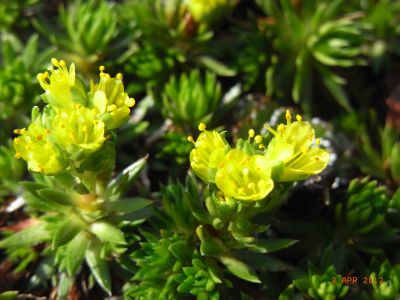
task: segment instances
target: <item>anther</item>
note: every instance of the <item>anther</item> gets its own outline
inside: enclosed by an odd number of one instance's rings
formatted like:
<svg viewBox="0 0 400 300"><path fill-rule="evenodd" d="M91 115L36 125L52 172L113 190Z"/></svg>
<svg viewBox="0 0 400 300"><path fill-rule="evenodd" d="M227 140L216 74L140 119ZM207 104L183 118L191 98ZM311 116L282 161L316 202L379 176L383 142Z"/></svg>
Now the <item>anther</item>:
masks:
<svg viewBox="0 0 400 300"><path fill-rule="evenodd" d="M126 100L126 103L128 107L132 107L134 106L136 102L134 98L128 98L128 100Z"/></svg>
<svg viewBox="0 0 400 300"><path fill-rule="evenodd" d="M113 105L109 105L107 108L107 111L111 112L117 109L117 106L115 104L111 104Z"/></svg>
<svg viewBox="0 0 400 300"><path fill-rule="evenodd" d="M286 110L286 115L285 116L288 124L290 124L291 120L291 115L289 110Z"/></svg>
<svg viewBox="0 0 400 300"><path fill-rule="evenodd" d="M251 138L254 137L255 133L256 132L252 129L251 128L248 132L248 136Z"/></svg>
<svg viewBox="0 0 400 300"><path fill-rule="evenodd" d="M105 68L102 64L99 68L99 71L102 72L106 69Z"/></svg>
<svg viewBox="0 0 400 300"><path fill-rule="evenodd" d="M316 145L320 145L320 138L317 138L315 141Z"/></svg>
<svg viewBox="0 0 400 300"><path fill-rule="evenodd" d="M301 120L302 122L302 117L298 114L296 116L296 120L300 122Z"/></svg>
<svg viewBox="0 0 400 300"><path fill-rule="evenodd" d="M278 132L283 132L285 129L285 125L283 124L279 124L277 128Z"/></svg>
<svg viewBox="0 0 400 300"><path fill-rule="evenodd" d="M206 129L206 125L204 123L200 123L198 127L198 130L201 131L205 131Z"/></svg>
<svg viewBox="0 0 400 300"><path fill-rule="evenodd" d="M118 80L122 80L123 79L123 75L120 73L119 72L116 76L116 77Z"/></svg>
<svg viewBox="0 0 400 300"><path fill-rule="evenodd" d="M59 62L58 59L54 58L52 58L51 61L52 64L57 67L59 66Z"/></svg>
<svg viewBox="0 0 400 300"><path fill-rule="evenodd" d="M60 60L59 65L61 67L65 67L66 65L65 61L64 60Z"/></svg>
<svg viewBox="0 0 400 300"><path fill-rule="evenodd" d="M255 141L258 145L259 144L262 142L262 136L261 135L257 135L256 137L255 135Z"/></svg>

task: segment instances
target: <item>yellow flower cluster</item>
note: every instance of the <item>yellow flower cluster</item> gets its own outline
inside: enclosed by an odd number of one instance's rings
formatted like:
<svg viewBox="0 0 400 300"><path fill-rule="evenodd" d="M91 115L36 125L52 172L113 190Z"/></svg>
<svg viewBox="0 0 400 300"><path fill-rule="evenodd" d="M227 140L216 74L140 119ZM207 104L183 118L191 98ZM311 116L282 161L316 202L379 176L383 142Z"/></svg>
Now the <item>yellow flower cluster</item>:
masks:
<svg viewBox="0 0 400 300"><path fill-rule="evenodd" d="M187 0L187 6L194 19L198 22L206 22L211 23L215 21L221 15L234 6L237 2L237 0Z"/></svg>
<svg viewBox="0 0 400 300"><path fill-rule="evenodd" d="M74 64L70 65L69 69L64 61L53 58L52 62L53 68L48 72L38 74L38 80L45 93L41 96L47 104L41 115L36 107L32 116L32 122L27 129L16 129L15 133L21 135L14 140L14 147L16 151L16 157L26 160L31 171L46 174L54 174L62 172L68 167L71 160L82 160L87 155L96 151L101 148L106 139L106 131L118 128L129 118L130 109L135 103L134 99L129 97L124 91L121 73L114 78L104 72L104 67L100 66L100 78L97 84L92 82L90 91L86 92L84 86L76 76Z"/></svg>
<svg viewBox="0 0 400 300"><path fill-rule="evenodd" d="M291 121L292 115L287 110L286 115L287 124L280 124L276 130L270 127L266 127L274 136L266 148L262 142L264 138L260 135L255 135L254 130L250 129L248 141L254 138L252 152L242 148L231 149L221 134L215 131L205 131L205 124L200 124L199 128L202 132L195 143L192 137L187 138L194 143L194 148L190 154L190 161L193 172L205 182L215 183L225 196L241 200L260 200L266 197L272 190L275 182L282 182L302 180L325 169L329 161L329 153L319 147L319 139L315 139L315 132L310 123L303 121L300 115L296 115L296 121Z"/></svg>

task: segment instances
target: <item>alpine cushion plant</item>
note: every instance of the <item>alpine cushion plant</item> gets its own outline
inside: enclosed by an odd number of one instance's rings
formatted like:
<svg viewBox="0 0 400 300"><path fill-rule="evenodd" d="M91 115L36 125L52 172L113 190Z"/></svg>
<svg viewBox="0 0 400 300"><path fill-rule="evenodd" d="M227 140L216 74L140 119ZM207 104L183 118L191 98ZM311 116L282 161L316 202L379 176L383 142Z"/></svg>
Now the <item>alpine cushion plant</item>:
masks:
<svg viewBox="0 0 400 300"><path fill-rule="evenodd" d="M143 238L142 247L132 253L131 257L137 262L139 269L125 288L124 296L128 299L186 299L190 293L200 299L235 299L235 291L233 287L241 280L253 283L262 283L256 271L257 267L247 253L267 253L286 248L297 241L291 239L271 238L269 230L270 220L267 213L272 213L283 200L290 185L281 181L294 181L320 172L327 166L329 154L314 143L314 131L310 124L299 119L291 124L291 115L287 111L287 125L279 124L279 131L268 128L277 135L271 139L270 133L255 136L254 130L250 130L247 140L238 140L235 147L231 147L225 138L225 132L208 131L202 122L199 126L200 134L196 141L189 135L188 140L194 144L190 157L192 171L208 185L201 189L192 176L188 176L185 185L170 183L162 188L162 208L156 210L154 224L158 224L156 228L163 228L159 236L151 232L142 231ZM284 152L290 154L283 157L271 157L278 150L269 148L282 144L291 151ZM265 143L268 139L272 140L269 144ZM241 293L249 295L244 289ZM254 219L259 214L259 220ZM321 162L314 158L319 157Z"/></svg>
<svg viewBox="0 0 400 300"><path fill-rule="evenodd" d="M111 293L111 280L108 260L112 257L118 258L122 255L127 244L121 228L124 221L129 224L140 217L130 216L126 221L124 216L140 210L152 202L142 198L123 198L129 187L145 164L146 158L140 159L124 170L114 180L111 177L115 162L115 130L126 122L135 100L125 93L121 73L113 77L104 72L104 67L100 66L100 74L98 82L91 82L89 92L85 87L83 81L76 76L74 63L68 67L64 60L51 59L53 67L48 72L40 73L37 77L45 92L42 97L46 104L41 112L37 106L32 109L32 120L27 129L16 129L15 133L20 135L14 139L15 157L25 159L37 182L24 182L25 191L22 197L32 210L33 226L11 235L0 242L0 248L15 249L32 246L46 241L44 255L54 256L61 275L65 272L70 276L70 285L77 273L84 258L99 284L106 292Z"/></svg>
<svg viewBox="0 0 400 300"><path fill-rule="evenodd" d="M260 29L270 41L272 46L269 66L266 71L266 91L268 95L291 97L295 103L300 103L304 111L309 114L316 109L313 100L317 90L313 82L320 81L326 89L339 104L348 111L352 110L348 96L344 88L347 80L336 73L332 68L347 68L366 64L362 47L366 42L367 26L359 20L361 15L353 14L344 15L340 13L347 1L305 1L298 4L287 0L276 1L266 0L256 0L267 17L259 20Z"/></svg>

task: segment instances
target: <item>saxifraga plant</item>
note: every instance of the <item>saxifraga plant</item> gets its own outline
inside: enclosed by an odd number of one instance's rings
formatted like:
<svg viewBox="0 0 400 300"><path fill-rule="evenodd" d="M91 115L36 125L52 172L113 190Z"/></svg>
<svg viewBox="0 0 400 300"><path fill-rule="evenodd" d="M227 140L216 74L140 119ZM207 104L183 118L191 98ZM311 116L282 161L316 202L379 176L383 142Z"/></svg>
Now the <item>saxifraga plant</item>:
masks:
<svg viewBox="0 0 400 300"><path fill-rule="evenodd" d="M8 236L0 242L0 247L16 253L21 249L44 243L43 255L51 258L58 268L59 274L59 283L58 298L65 298L69 288L85 260L98 284L110 295L112 290L109 261L122 257L127 245L123 230L123 226L130 226L144 216L139 217L131 215L152 202L142 198L124 198L125 194L146 162L146 157L136 161L113 179L111 175L115 164L115 130L128 120L131 108L136 102L125 93L121 73L113 77L104 72L104 67L100 66L100 76L97 82L92 81L88 90L76 74L74 63L68 68L65 61L52 58L53 68L48 72L40 73L37 77L41 86L45 92L42 97L46 104L42 110L37 107L32 108L32 120L27 128L14 130L19 136L14 140L15 156L26 161L29 169L34 175L35 181L27 181L22 184L25 189L22 197L27 203L31 226Z"/></svg>

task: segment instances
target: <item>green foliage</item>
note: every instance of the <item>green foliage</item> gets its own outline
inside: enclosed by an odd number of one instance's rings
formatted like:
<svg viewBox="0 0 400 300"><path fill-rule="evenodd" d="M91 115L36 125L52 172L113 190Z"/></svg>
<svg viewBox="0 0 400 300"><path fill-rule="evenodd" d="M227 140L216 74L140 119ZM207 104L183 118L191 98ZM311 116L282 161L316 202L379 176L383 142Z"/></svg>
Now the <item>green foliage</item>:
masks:
<svg viewBox="0 0 400 300"><path fill-rule="evenodd" d="M344 4L343 0L331 1L306 1L297 7L291 2L286 0L280 1L281 7L273 1L267 0L257 1L265 13L271 21L263 22L261 25L267 36L271 39L273 47L269 66L266 71L267 95L288 96L287 90L291 92L290 96L297 103L301 103L303 110L310 113L315 102L311 102L315 91L312 81L318 76L325 87L341 106L348 111L352 109L343 86L347 81L332 70L333 66L345 68L364 64L362 46L365 42L363 24L353 16L349 15L340 16L340 7Z"/></svg>
<svg viewBox="0 0 400 300"><path fill-rule="evenodd" d="M119 297L126 299L196 299L200 300L299 299L398 299L400 294L400 275L398 247L400 220L400 167L398 81L400 0L264 0L248 1L226 0L76 0L70 1L0 0L0 300L29 298L88 299ZM53 58L49 65L50 56L61 56L74 64ZM9 145L13 137L15 152ZM300 116L305 113L309 123Z"/></svg>
<svg viewBox="0 0 400 300"><path fill-rule="evenodd" d="M373 289L374 299L384 300L389 299L393 299L397 297L400 292L400 266L398 265L392 266L386 259L380 266L376 272L372 272L368 280L370 280Z"/></svg>
<svg viewBox="0 0 400 300"><path fill-rule="evenodd" d="M54 49L50 48L44 51L39 50L39 39L37 35L32 35L25 45L14 35L6 32L1 32L0 75L0 120L5 121L4 125L1 127L2 132L7 132L18 126L24 126L27 122L26 114L30 111L29 107L38 101L39 86L36 81L36 77L37 73L47 66L49 60ZM3 135L0 139L4 142Z"/></svg>
<svg viewBox="0 0 400 300"><path fill-rule="evenodd" d="M24 20L25 15L28 15L31 9L40 2L37 0L20 0L16 1L0 1L0 31L10 30L13 26L17 25L22 26L20 25L25 25Z"/></svg>
<svg viewBox="0 0 400 300"><path fill-rule="evenodd" d="M76 62L80 69L87 73L94 72L97 64L108 58L110 54L121 51L127 43L119 38L119 30L117 26L117 17L114 4L104 0L96 0L84 1L76 0L69 3L66 7L61 6L59 13L59 22L60 28L56 28L45 19L36 20L35 25L41 33L47 37L51 43L58 46L61 51L61 55L67 59Z"/></svg>
<svg viewBox="0 0 400 300"><path fill-rule="evenodd" d="M16 194L19 190L19 180L21 180L24 173L24 164L20 161L14 157L14 151L10 147L4 146L0 146L0 197L2 197L12 193Z"/></svg>
<svg viewBox="0 0 400 300"><path fill-rule="evenodd" d="M400 10L400 3L396 1L395 2L387 0L382 0L374 4L373 1L365 1L363 9L365 12L364 22L370 27L374 35L369 55L372 57L372 65L375 71L380 71L384 68L389 68L391 60L390 54L400 55L400 49L397 42L400 31L400 28L398 24L398 18Z"/></svg>
<svg viewBox="0 0 400 300"><path fill-rule="evenodd" d="M234 72L212 56L209 40L214 36L207 23L202 21L196 22L188 11L187 2L180 0L175 0L167 2L159 0L147 0L143 1L131 0L125 2L120 8L121 21L128 25L132 33L132 42L129 49L119 61L124 63L126 72L146 80L146 86L159 90L172 74L188 66L201 66L223 76L233 76ZM143 89L143 85L133 84L130 89L135 90Z"/></svg>
<svg viewBox="0 0 400 300"><path fill-rule="evenodd" d="M18 291L6 291L8 292L4 292L0 294L0 299L3 300L12 300L16 299L17 295L18 295Z"/></svg>
<svg viewBox="0 0 400 300"><path fill-rule="evenodd" d="M342 299L349 291L349 287L343 284L342 280L342 276L337 274L333 266L329 266L326 271L321 273L321 271L317 270L314 265L310 265L308 270L308 274L300 278L293 281L294 286L313 299L329 300L332 299ZM289 299L294 299L284 294L279 297L280 300Z"/></svg>
<svg viewBox="0 0 400 300"><path fill-rule="evenodd" d="M400 135L398 130L395 125L388 119L383 128L377 125L376 115L372 112L368 119L370 119L371 126L367 126L367 124L360 125L361 117L358 115L352 114L348 116L341 121L343 126L348 130L351 135L356 137L357 146L360 157L355 160L364 174L373 174L373 176L382 180L392 181L396 186L400 181L400 170L399 153L400 149L399 140Z"/></svg>
<svg viewBox="0 0 400 300"><path fill-rule="evenodd" d="M174 75L166 85L163 95L163 103L165 116L172 119L172 120L175 125L183 127L187 126L193 130L202 122L208 124L212 123L211 120L217 109L222 96L221 85L218 83L214 74L207 72L203 78L201 78L199 71L195 70L187 74L183 74L177 79Z"/></svg>
<svg viewBox="0 0 400 300"><path fill-rule="evenodd" d="M385 213L387 210L389 203L389 199L386 193L386 189L384 186L378 187L376 181L370 181L367 177L361 180L355 178L349 185L347 193L347 198L346 202L337 204L336 209L336 216L338 224L344 227L348 234L356 236L368 234L372 231L377 230L383 223L385 219Z"/></svg>

